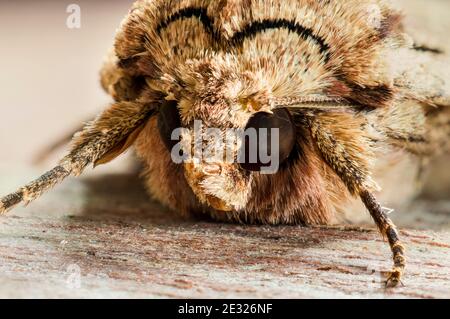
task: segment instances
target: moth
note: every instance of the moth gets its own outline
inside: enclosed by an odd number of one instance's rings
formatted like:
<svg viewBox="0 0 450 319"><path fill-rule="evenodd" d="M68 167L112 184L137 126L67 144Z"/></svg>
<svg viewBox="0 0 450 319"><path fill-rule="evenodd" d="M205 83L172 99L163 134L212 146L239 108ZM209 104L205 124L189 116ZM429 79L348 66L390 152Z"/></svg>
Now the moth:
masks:
<svg viewBox="0 0 450 319"><path fill-rule="evenodd" d="M101 71L101 84L115 102L74 136L69 153L52 169L34 181L0 200L0 212L4 213L21 202L29 203L69 176L79 176L87 166L109 163L132 146L145 166L145 181L151 195L165 205L180 213L208 216L220 221L275 225L280 224L327 225L344 210L349 201L357 199L363 203L392 249L394 266L385 283L391 287L400 284L406 263L405 251L396 228L376 198L381 191L373 173L385 165L381 155L396 153L427 159L448 151L450 94L447 71L440 58L445 53L414 41L404 28L402 13L387 0L139 0L134 5L118 31L114 47ZM172 159L173 131L182 126L187 133L193 132L194 121L201 121L205 127L213 127L224 133L227 129L264 128L279 128L279 169L271 174L262 174L263 163L217 161L212 163L197 159L176 164ZM241 139L229 147L236 149L246 144Z"/></svg>

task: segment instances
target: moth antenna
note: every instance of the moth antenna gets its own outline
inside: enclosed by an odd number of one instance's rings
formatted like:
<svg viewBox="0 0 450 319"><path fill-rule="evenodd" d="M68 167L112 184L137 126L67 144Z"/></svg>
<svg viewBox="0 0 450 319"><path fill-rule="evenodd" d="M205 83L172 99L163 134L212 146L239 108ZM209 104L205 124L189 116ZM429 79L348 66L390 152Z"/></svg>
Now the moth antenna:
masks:
<svg viewBox="0 0 450 319"><path fill-rule="evenodd" d="M147 120L153 113L151 107L137 103L125 102L115 104L105 111L93 121L85 126L73 139L73 144L69 154L62 159L57 166L35 180L19 189L19 190L0 199L0 215L5 213L13 208L17 205L23 202L27 204L41 196L44 193L70 176L79 176L89 164L101 164L109 162L118 156L126 150L138 136Z"/></svg>
<svg viewBox="0 0 450 319"><path fill-rule="evenodd" d="M341 99L322 95L318 94L313 94L315 95L302 96L298 97L278 98L274 99L277 104L281 104L287 106L292 106L298 104L320 103L323 102L339 102L343 100Z"/></svg>
<svg viewBox="0 0 450 319"><path fill-rule="evenodd" d="M294 110L297 109L323 110L337 109L341 109L348 108L350 105L345 103L345 100L337 98L323 96L321 95L311 95L306 97L284 98L276 98L273 102L277 107L290 108Z"/></svg>

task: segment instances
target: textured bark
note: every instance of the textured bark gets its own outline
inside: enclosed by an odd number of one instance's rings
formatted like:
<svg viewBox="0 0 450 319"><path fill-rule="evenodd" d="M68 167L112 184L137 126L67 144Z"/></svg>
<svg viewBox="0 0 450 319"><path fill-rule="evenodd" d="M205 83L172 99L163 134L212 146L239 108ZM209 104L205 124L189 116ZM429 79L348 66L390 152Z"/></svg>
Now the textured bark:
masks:
<svg viewBox="0 0 450 319"><path fill-rule="evenodd" d="M383 288L383 272L391 268L390 249L375 229L351 229L242 226L181 219L175 214L148 200L138 180L131 175L101 175L79 180L72 180L27 208L18 210L0 219L0 297L190 297L233 297L237 298L254 297L296 298L315 297L386 297L391 298L414 297L423 298L450 297L450 233L441 232L404 230L400 233L407 247L408 265L403 287L388 291Z"/></svg>

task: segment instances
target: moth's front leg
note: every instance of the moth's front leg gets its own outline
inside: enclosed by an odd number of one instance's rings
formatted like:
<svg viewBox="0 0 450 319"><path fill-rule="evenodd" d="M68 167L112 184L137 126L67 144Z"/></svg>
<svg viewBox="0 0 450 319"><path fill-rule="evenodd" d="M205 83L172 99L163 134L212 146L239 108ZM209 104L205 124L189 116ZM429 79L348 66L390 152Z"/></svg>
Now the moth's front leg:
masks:
<svg viewBox="0 0 450 319"><path fill-rule="evenodd" d="M128 102L119 102L114 104L102 113L93 121L87 124L73 139L72 146L70 152L61 160L57 166L35 180L16 191L0 199L0 215L4 214L15 206L23 202L27 204L36 199L68 177L80 175L89 164L97 165L106 163L118 156L131 146L139 134L148 119L153 113L153 106L143 104Z"/></svg>
<svg viewBox="0 0 450 319"><path fill-rule="evenodd" d="M393 253L394 267L387 279L386 286L389 287L394 287L401 283L401 279L406 266L405 249L400 240L396 227L383 210L373 194L367 191L363 191L360 195L362 200L375 222L383 236L387 239L390 245L392 253Z"/></svg>
<svg viewBox="0 0 450 319"><path fill-rule="evenodd" d="M311 133L318 150L326 162L344 182L352 195L359 196L371 215L383 236L388 240L393 254L394 266L388 277L386 287L395 287L400 283L406 265L405 250L401 243L395 226L385 213L373 194L379 188L371 177L372 164L375 156L372 150L372 142L369 135L364 131L365 120L362 116L351 113L318 113L309 115L308 122Z"/></svg>

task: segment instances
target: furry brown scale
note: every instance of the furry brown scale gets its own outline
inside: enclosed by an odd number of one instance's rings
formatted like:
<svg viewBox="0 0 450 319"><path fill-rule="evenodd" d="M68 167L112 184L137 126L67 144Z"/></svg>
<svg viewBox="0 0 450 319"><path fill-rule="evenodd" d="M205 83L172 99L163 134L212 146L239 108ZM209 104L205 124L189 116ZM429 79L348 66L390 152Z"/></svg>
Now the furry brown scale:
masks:
<svg viewBox="0 0 450 319"><path fill-rule="evenodd" d="M218 220L248 223L313 225L332 223L353 197L360 197L391 246L395 266L389 278L389 285L399 284L405 264L404 251L395 228L375 198L374 193L380 190L373 176L383 165L380 154L392 152L412 153L424 158L448 151L450 90L448 82L449 69L437 55L445 57L445 53L417 45L405 34L400 13L386 0L282 0L141 0L136 2L120 28L113 51L109 54L101 73L101 85L117 102L75 137L71 152L55 169L0 201L0 213L23 201L29 202L69 175L78 175L89 163L98 164L109 162L133 145L145 165L146 184L152 196L173 209L188 214L208 215ZM243 129L257 112L271 113L278 108L287 108L294 122L296 134L292 153L275 174L269 175L244 170L239 165L219 160L215 163L189 161L178 165L172 161L166 135L163 139L159 133L167 131L153 114L161 113L168 123L180 123L192 134L194 121L199 120L207 127L218 128L223 135L227 129ZM171 104L172 110L160 109ZM234 142L226 147L237 148Z"/></svg>

